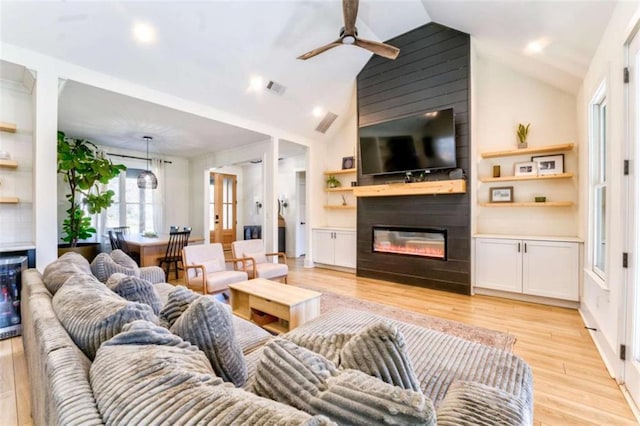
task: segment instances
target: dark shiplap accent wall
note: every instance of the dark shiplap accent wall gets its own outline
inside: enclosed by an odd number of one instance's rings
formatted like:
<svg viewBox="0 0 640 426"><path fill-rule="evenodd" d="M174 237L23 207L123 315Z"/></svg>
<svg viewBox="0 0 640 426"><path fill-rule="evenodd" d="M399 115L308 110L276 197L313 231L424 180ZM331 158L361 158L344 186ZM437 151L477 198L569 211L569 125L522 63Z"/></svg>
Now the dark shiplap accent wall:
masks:
<svg viewBox="0 0 640 426"><path fill-rule="evenodd" d="M466 294L470 294L470 198L468 187L466 194L358 198L357 215L357 275L383 279ZM470 159L469 120L470 90L469 86L470 40L469 35L432 22L387 42L402 49L395 62L374 55L357 77L359 127L420 113L454 107L458 167L462 168L466 176L470 176ZM448 229L448 261L372 252L372 229L374 225L444 228ZM359 186L402 180L404 174L371 177L359 175ZM446 173L430 175L429 179L447 179Z"/></svg>

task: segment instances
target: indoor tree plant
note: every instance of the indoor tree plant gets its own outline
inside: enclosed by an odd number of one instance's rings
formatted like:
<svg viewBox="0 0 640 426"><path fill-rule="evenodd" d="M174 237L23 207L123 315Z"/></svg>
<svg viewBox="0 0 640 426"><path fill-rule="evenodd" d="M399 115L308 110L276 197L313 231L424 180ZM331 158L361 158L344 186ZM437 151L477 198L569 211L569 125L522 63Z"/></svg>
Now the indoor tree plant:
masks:
<svg viewBox="0 0 640 426"><path fill-rule="evenodd" d="M99 151L96 145L88 140L72 138L59 131L57 137L57 172L62 175L69 190L65 197L68 201L69 207L66 211L67 215L63 222L63 235L62 240L72 248L77 247L80 240L86 240L96 233L96 229L91 226L91 214L97 214L112 204L114 194L113 190L101 190L100 184L106 184L127 167L123 165L115 165Z"/></svg>

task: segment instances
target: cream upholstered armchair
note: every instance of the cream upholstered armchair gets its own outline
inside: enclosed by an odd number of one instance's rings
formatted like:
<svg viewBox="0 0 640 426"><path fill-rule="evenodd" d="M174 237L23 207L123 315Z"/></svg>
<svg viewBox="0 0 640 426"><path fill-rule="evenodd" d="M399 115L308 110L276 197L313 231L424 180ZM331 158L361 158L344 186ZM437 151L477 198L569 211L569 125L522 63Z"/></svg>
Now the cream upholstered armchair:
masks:
<svg viewBox="0 0 640 426"><path fill-rule="evenodd" d="M285 283L287 283L288 268L286 255L282 252L274 253L265 253L264 245L262 239L252 239L250 240L239 240L231 243L232 252L233 258L244 258L246 265L245 269L250 278L261 278L273 280L281 280ZM267 258L277 256L279 263L273 263Z"/></svg>
<svg viewBox="0 0 640 426"><path fill-rule="evenodd" d="M204 244L185 246L182 251L183 266L185 270L184 279L185 285L189 288L200 291L204 294L217 294L229 289L229 284L248 280L248 274L243 270L236 270L236 262L240 263L244 269L244 259L225 259L222 245L219 243Z"/></svg>

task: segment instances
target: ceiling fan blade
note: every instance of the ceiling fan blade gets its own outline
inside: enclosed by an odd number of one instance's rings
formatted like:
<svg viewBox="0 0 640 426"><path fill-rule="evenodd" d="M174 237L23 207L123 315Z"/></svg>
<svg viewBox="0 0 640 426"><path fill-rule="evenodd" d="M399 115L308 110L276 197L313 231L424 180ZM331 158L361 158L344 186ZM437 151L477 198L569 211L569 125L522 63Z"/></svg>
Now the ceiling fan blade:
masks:
<svg viewBox="0 0 640 426"><path fill-rule="evenodd" d="M351 35L355 34L355 24L357 16L358 10L359 0L343 0L343 9L344 29L344 33Z"/></svg>
<svg viewBox="0 0 640 426"><path fill-rule="evenodd" d="M318 48L312 50L298 57L297 58L297 59L306 60L311 58L330 49L340 45L342 44L341 39L338 39L338 40Z"/></svg>
<svg viewBox="0 0 640 426"><path fill-rule="evenodd" d="M392 60L396 59L400 51L400 49L390 45L383 43L362 39L356 39L354 44L365 49L370 51L378 55Z"/></svg>

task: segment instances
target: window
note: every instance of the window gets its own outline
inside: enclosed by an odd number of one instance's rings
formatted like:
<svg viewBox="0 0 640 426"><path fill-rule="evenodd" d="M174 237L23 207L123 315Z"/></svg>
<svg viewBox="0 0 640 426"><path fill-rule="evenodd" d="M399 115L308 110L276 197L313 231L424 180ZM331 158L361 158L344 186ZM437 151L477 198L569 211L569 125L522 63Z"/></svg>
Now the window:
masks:
<svg viewBox="0 0 640 426"><path fill-rule="evenodd" d="M592 271L605 281L606 279L606 190L607 185L606 176L607 132L607 110L606 87L603 83L597 92L591 104L590 125L591 129L590 146L590 215L592 222L590 235L591 247L591 265Z"/></svg>
<svg viewBox="0 0 640 426"><path fill-rule="evenodd" d="M137 177L144 170L133 168L128 168L125 172L121 173L120 176L110 181L107 186L115 192L114 201L111 207L107 210L106 217L106 227L128 226L131 232L142 232L154 230L153 217L153 204L152 189L139 189L137 186Z"/></svg>

